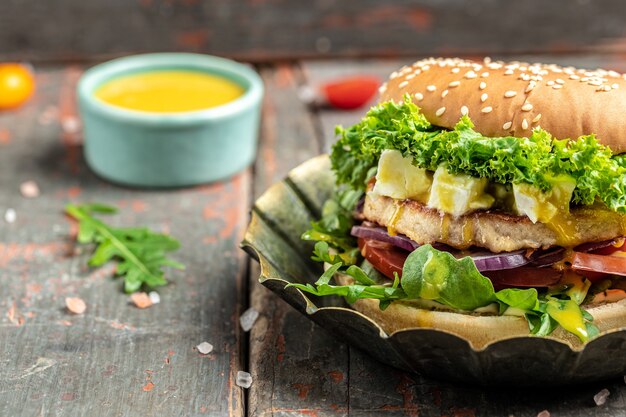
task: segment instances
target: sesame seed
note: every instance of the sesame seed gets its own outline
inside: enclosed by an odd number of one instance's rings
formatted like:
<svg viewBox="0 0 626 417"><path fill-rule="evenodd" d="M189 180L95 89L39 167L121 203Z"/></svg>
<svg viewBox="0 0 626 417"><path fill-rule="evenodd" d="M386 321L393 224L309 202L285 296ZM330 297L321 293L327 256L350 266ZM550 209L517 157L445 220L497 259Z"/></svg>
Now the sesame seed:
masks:
<svg viewBox="0 0 626 417"><path fill-rule="evenodd" d="M581 78L577 75L573 74L568 77L573 80L577 80Z"/></svg>
<svg viewBox="0 0 626 417"><path fill-rule="evenodd" d="M449 83L449 87L456 87L460 85L460 81L454 81Z"/></svg>
<svg viewBox="0 0 626 417"><path fill-rule="evenodd" d="M441 95L442 98L445 98L449 91L447 89L443 91Z"/></svg>
<svg viewBox="0 0 626 417"><path fill-rule="evenodd" d="M512 124L512 122L508 121L510 122L503 123L505 124L501 127L505 130L507 130L511 128Z"/></svg>
<svg viewBox="0 0 626 417"><path fill-rule="evenodd" d="M481 82L479 85L479 89L482 90L484 90L486 87L487 86L485 82Z"/></svg>
<svg viewBox="0 0 626 417"><path fill-rule="evenodd" d="M488 96L488 94L487 93L483 93L481 96L481 102L485 102L487 100Z"/></svg>
<svg viewBox="0 0 626 417"><path fill-rule="evenodd" d="M526 112L532 110L533 106L533 105L529 103L525 103L521 108L521 110Z"/></svg>
<svg viewBox="0 0 626 417"><path fill-rule="evenodd" d="M524 118L521 125L523 130L527 130L529 126L527 120L525 119Z"/></svg>
<svg viewBox="0 0 626 417"><path fill-rule="evenodd" d="M422 68L423 71L426 71L430 69L430 66L428 65L424 65Z"/></svg>
<svg viewBox="0 0 626 417"><path fill-rule="evenodd" d="M511 90L504 92L504 97L509 98L515 97L517 94L517 92Z"/></svg>
<svg viewBox="0 0 626 417"><path fill-rule="evenodd" d="M492 61L490 57L485 57L484 59L484 63L487 64L491 63Z"/></svg>
<svg viewBox="0 0 626 417"><path fill-rule="evenodd" d="M432 85L430 85L426 87L427 91L432 92L434 92L436 90L436 86Z"/></svg>
<svg viewBox="0 0 626 417"><path fill-rule="evenodd" d="M555 82L551 80L546 83L548 86L552 86L556 83Z"/></svg>
<svg viewBox="0 0 626 417"><path fill-rule="evenodd" d="M589 78L587 77L582 77L581 79L580 77L580 82L585 82L589 80Z"/></svg>
<svg viewBox="0 0 626 417"><path fill-rule="evenodd" d="M462 106L461 109L461 114L463 115L467 115L469 111L468 107L466 106Z"/></svg>
<svg viewBox="0 0 626 417"><path fill-rule="evenodd" d="M445 107L442 107L438 109L435 114L439 117L440 116L444 113L446 109Z"/></svg>
<svg viewBox="0 0 626 417"><path fill-rule="evenodd" d="M380 86L378 90L380 94L382 94L387 90L387 86L388 85L384 84Z"/></svg>
<svg viewBox="0 0 626 417"><path fill-rule="evenodd" d="M408 85L408 81L404 81L399 84L399 88L403 88L407 86Z"/></svg>
<svg viewBox="0 0 626 417"><path fill-rule="evenodd" d="M556 83L563 85L565 83L564 80L560 79L556 79Z"/></svg>
<svg viewBox="0 0 626 417"><path fill-rule="evenodd" d="M485 113L489 113L494 109L490 106L488 106L481 109L481 112L487 114Z"/></svg>
<svg viewBox="0 0 626 417"><path fill-rule="evenodd" d="M594 86L598 86L602 85L602 82L598 80L593 80L589 82L589 84Z"/></svg>
<svg viewBox="0 0 626 417"><path fill-rule="evenodd" d="M394 79L395 78L399 76L397 75L399 75L397 71L395 71L391 73L390 78L390 79Z"/></svg>
<svg viewBox="0 0 626 417"><path fill-rule="evenodd" d="M614 89L618 89L619 88L619 84L615 83L610 86Z"/></svg>
<svg viewBox="0 0 626 417"><path fill-rule="evenodd" d="M481 77L485 78L489 76L489 72L483 72L481 75Z"/></svg>
<svg viewBox="0 0 626 417"><path fill-rule="evenodd" d="M508 70L504 72L504 75L510 75L514 74L514 71L512 69L508 69Z"/></svg>
<svg viewBox="0 0 626 417"><path fill-rule="evenodd" d="M540 120L542 115L541 114L537 114L533 120L532 119L532 123L536 123Z"/></svg>
<svg viewBox="0 0 626 417"><path fill-rule="evenodd" d="M525 90L526 93L528 93L533 90L536 84L535 83L531 81Z"/></svg>
<svg viewBox="0 0 626 417"><path fill-rule="evenodd" d="M415 93L414 96L418 101L422 101L424 97L423 94L418 92L419 93Z"/></svg>
<svg viewBox="0 0 626 417"><path fill-rule="evenodd" d="M563 86L564 85L556 84L551 87L554 89L561 89Z"/></svg>
<svg viewBox="0 0 626 417"><path fill-rule="evenodd" d="M611 90L611 87L607 85L605 85L603 89L607 92Z"/></svg>
<svg viewBox="0 0 626 417"><path fill-rule="evenodd" d="M458 73L460 72L460 68L456 67L454 68L453 68L451 72L454 73Z"/></svg>
<svg viewBox="0 0 626 417"><path fill-rule="evenodd" d="M408 74L405 78L407 80L413 79L415 76L415 74L411 73L412 74Z"/></svg>
<svg viewBox="0 0 626 417"><path fill-rule="evenodd" d="M473 71L469 71L463 76L468 79L472 79L477 77L477 74Z"/></svg>

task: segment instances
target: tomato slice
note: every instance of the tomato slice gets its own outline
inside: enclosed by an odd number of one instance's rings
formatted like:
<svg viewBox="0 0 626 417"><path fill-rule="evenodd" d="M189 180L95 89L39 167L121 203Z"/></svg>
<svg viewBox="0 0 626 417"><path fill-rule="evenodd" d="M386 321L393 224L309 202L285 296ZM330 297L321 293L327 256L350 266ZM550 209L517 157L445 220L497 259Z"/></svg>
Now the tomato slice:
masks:
<svg viewBox="0 0 626 417"><path fill-rule="evenodd" d="M363 257L369 261L377 270L390 279L394 279L394 271L401 277L403 266L409 254L410 253L386 243L374 240L359 238L358 243L359 248Z"/></svg>
<svg viewBox="0 0 626 417"><path fill-rule="evenodd" d="M626 257L610 255L612 256L578 252L574 252L571 261L572 269L576 271L587 271L597 273L618 275L622 276L626 276ZM592 282L597 279L593 274L589 274L592 276L587 276Z"/></svg>
<svg viewBox="0 0 626 417"><path fill-rule="evenodd" d="M519 267L514 269L487 271L481 273L491 280L496 290L505 288L518 287L526 288L537 287L547 287L555 284L561 279L563 272L549 267L544 268L528 267Z"/></svg>

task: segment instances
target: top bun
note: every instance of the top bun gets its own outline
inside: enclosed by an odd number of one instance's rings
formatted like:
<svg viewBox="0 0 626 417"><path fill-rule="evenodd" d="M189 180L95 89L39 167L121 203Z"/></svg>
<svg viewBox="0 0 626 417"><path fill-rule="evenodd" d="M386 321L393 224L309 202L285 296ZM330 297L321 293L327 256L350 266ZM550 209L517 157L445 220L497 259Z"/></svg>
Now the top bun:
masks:
<svg viewBox="0 0 626 417"><path fill-rule="evenodd" d="M599 69L594 71L536 63L530 64L519 62L493 62L486 57L483 63L455 58L451 59L431 58L416 62L391 74L390 79L381 88L381 101L401 101L407 92L432 124L446 128L453 128L463 114L467 114L473 122L477 131L488 137L508 136L527 137L533 128L540 126L558 139L576 138L582 135L595 134L599 142L609 147L616 154L626 152L626 76L616 72Z"/></svg>

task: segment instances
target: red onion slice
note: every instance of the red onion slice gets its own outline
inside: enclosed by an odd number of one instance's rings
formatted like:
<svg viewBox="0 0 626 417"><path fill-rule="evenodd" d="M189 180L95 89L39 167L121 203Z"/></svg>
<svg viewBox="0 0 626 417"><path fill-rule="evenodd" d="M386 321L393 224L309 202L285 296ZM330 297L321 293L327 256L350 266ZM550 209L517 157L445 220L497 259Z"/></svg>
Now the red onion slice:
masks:
<svg viewBox="0 0 626 417"><path fill-rule="evenodd" d="M617 244L617 239L610 239L612 240L607 240L599 242L590 242L579 245L574 248L575 251L580 252L590 252L607 247L613 245Z"/></svg>
<svg viewBox="0 0 626 417"><path fill-rule="evenodd" d="M491 252L477 252L469 254L477 268L479 272L518 268L527 264L531 261L524 256L525 250L518 250L520 251L500 253L496 254Z"/></svg>
<svg viewBox="0 0 626 417"><path fill-rule="evenodd" d="M499 253L497 254L484 251L479 252L457 251L452 249L446 245L436 243L432 246L437 249L449 252L458 258L469 256L473 259L479 272L486 271L508 269L513 269L527 264L531 261L524 256L525 251L521 250L513 252ZM367 226L353 226L351 233L353 236L385 242L410 252L418 248L420 245L406 236L401 234L393 236L389 235L386 228L378 226L370 226L370 223L363 223Z"/></svg>
<svg viewBox="0 0 626 417"><path fill-rule="evenodd" d="M382 227L353 226L351 230L351 234L356 237L360 237L366 239L370 239L388 243L410 252L418 248L420 245L403 235L397 235L393 236L389 235L386 229Z"/></svg>

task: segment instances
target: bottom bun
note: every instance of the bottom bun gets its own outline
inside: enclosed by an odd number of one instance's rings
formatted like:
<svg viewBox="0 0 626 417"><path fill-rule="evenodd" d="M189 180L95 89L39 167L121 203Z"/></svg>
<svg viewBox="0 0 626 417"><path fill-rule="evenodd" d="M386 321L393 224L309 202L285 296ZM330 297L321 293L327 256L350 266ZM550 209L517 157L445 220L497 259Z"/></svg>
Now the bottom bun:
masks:
<svg viewBox="0 0 626 417"><path fill-rule="evenodd" d="M394 302L384 310L380 310L378 300L372 299L361 299L350 305L356 310L372 319L388 334L407 329L422 328L432 328L451 333L466 339L475 350L479 350L494 342L505 339L530 335L528 324L525 318L513 316L481 315L422 309L398 302ZM617 302L595 306L586 309L594 318L594 324L603 332L614 330L626 327L626 299ZM574 348L580 348L584 345L577 337L559 327L548 337L554 339L565 342ZM335 280L340 285L349 285L353 283L353 278L343 274L335 274Z"/></svg>

